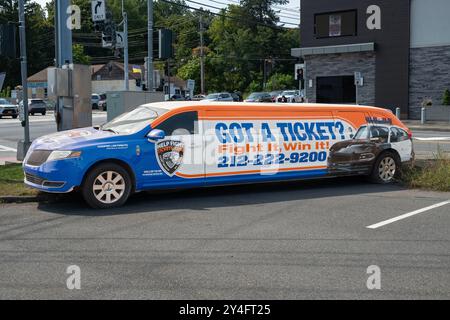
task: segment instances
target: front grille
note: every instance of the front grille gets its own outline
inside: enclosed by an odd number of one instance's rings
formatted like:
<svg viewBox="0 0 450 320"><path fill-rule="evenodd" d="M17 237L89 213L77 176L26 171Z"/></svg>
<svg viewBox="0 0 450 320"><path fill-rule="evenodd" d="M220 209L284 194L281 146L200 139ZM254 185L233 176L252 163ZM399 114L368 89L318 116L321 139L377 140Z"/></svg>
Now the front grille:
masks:
<svg viewBox="0 0 450 320"><path fill-rule="evenodd" d="M28 165L35 166L39 166L46 162L48 158L52 151L48 150L35 150L34 149L27 160L26 164Z"/></svg>
<svg viewBox="0 0 450 320"><path fill-rule="evenodd" d="M27 173L25 173L25 177L28 182L38 185L42 185L45 180L42 178L38 177L38 176Z"/></svg>

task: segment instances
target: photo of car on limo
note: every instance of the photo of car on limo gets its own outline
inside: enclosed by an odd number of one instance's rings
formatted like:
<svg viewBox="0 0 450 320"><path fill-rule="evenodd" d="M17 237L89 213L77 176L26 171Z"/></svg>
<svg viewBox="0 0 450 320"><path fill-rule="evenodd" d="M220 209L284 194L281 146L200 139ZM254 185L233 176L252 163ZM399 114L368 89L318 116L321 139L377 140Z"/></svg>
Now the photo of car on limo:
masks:
<svg viewBox="0 0 450 320"><path fill-rule="evenodd" d="M388 183L392 182L399 172L400 167L402 163L411 161L414 157L411 135L403 129L395 126L386 126L376 124L372 125L366 125L359 128L354 137L350 140L339 142L335 144L331 147L328 159L328 166L331 173L338 174L343 174L351 172L361 174L370 174L370 178L374 181L380 183Z"/></svg>

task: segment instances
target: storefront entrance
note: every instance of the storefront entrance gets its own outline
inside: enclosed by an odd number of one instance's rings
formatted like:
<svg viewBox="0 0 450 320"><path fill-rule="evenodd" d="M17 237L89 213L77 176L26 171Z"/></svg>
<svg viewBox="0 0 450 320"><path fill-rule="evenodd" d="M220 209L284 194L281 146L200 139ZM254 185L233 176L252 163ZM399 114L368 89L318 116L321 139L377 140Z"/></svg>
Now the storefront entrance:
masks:
<svg viewBox="0 0 450 320"><path fill-rule="evenodd" d="M356 88L354 82L354 75L351 76L344 76L322 77L317 77L317 89L316 93L317 97L316 99L317 103L343 103L356 104Z"/></svg>

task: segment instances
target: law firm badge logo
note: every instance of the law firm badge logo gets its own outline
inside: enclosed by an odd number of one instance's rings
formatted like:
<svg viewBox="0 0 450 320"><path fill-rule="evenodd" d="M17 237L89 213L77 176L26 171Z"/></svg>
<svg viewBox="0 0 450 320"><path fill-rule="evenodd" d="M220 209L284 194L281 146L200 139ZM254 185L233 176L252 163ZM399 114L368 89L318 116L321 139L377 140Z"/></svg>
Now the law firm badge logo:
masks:
<svg viewBox="0 0 450 320"><path fill-rule="evenodd" d="M178 169L181 165L183 161L184 150L184 146L183 142L179 141L170 140L166 140L158 143L156 147L157 158L160 166L167 175L172 176Z"/></svg>

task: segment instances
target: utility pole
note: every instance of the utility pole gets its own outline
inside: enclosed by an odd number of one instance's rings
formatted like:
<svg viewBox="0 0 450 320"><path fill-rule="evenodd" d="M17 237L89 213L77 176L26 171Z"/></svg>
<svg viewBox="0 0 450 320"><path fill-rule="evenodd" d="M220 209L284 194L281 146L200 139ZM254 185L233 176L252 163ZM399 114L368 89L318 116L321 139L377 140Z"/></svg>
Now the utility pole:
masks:
<svg viewBox="0 0 450 320"><path fill-rule="evenodd" d="M123 22L124 36L124 73L125 91L129 91L129 71L128 62L129 58L128 53L128 23L127 14L124 10L124 1L122 0L122 15L123 19L122 24Z"/></svg>
<svg viewBox="0 0 450 320"><path fill-rule="evenodd" d="M72 1L69 0L60 0L55 2L54 8L55 14L55 49L56 67L61 68L65 65L73 62L72 47L72 31L67 26L67 20L69 16L67 13L67 9ZM68 113L72 112L71 110L64 108L66 100L62 97L60 97L56 100L57 128L58 132L66 129L67 118L64 112Z"/></svg>
<svg viewBox="0 0 450 320"><path fill-rule="evenodd" d="M153 74L153 19L153 0L148 0L148 6L147 4L148 14L148 49L147 70L147 84L148 90L152 92L154 91Z"/></svg>
<svg viewBox="0 0 450 320"><path fill-rule="evenodd" d="M205 76L204 71L205 73L204 66L204 40L203 35L204 31L203 22L203 17L204 16L200 15L200 53L201 73L201 94L205 94Z"/></svg>
<svg viewBox="0 0 450 320"><path fill-rule="evenodd" d="M25 20L24 5L24 0L19 0L19 23L20 43L21 65L22 94L23 107L24 117L24 138L23 142L19 142L17 158L19 160L23 160L27 152L30 145L29 123L28 110L28 99L27 72L27 63L26 40Z"/></svg>

